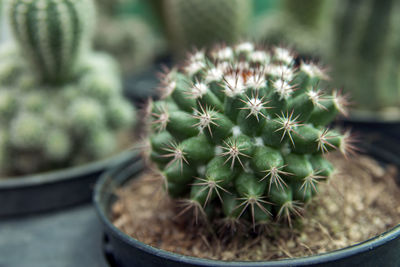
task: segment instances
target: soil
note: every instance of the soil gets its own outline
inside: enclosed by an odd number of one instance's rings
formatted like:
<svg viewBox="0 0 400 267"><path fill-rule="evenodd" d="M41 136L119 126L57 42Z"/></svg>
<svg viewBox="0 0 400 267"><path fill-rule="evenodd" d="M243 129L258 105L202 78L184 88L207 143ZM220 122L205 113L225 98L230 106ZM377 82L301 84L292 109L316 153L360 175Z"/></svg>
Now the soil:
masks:
<svg viewBox="0 0 400 267"><path fill-rule="evenodd" d="M288 258L305 256L327 252L350 246L380 234L400 223L400 188L396 183L397 171L394 166L382 166L374 160L366 156L358 156L353 159L345 159L339 155L335 154L328 156L338 171L327 183L321 183L319 187L319 194L308 204L301 220L294 221L293 227L277 222L264 227L257 227L256 232L250 231L227 233L221 236L205 223L196 225L188 224L185 216L177 216L177 207L176 202L169 199L162 189L162 183L157 183L157 176L149 172L134 180L128 185L117 190L118 199L113 206L113 221L115 225L127 234L149 245L165 250L190 256L220 260L255 261Z"/></svg>

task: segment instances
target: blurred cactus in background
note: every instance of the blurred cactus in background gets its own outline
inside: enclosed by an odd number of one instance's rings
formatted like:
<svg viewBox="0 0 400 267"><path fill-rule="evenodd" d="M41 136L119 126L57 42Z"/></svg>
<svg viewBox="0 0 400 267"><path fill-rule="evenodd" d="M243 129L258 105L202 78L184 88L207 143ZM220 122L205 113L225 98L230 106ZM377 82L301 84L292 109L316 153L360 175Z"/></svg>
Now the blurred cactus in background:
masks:
<svg viewBox="0 0 400 267"><path fill-rule="evenodd" d="M97 0L99 13L98 22L94 43L95 49L109 53L115 57L120 64L124 75L128 75L145 70L153 61L158 54L160 43L149 23L138 14L120 14L120 10L129 4L137 4L136 2L120 0Z"/></svg>
<svg viewBox="0 0 400 267"><path fill-rule="evenodd" d="M400 118L400 19L400 1L382 0L372 0L354 1L343 0L337 1L333 41L331 49L331 61L334 67L333 77L338 86L342 86L351 93L357 109L373 111L374 116L377 111L392 111L385 114Z"/></svg>
<svg viewBox="0 0 400 267"><path fill-rule="evenodd" d="M282 0L276 9L256 19L252 32L253 38L257 40L277 45L291 45L302 55L310 56L314 57L323 55L329 45L331 12L330 7L333 1L325 0Z"/></svg>
<svg viewBox="0 0 400 267"><path fill-rule="evenodd" d="M152 0L150 3L155 13L161 21L161 25L165 33L169 43L170 48L176 57L182 57L187 51L197 47L208 47L218 42L223 42L227 44L233 43L244 37L246 33L252 10L252 1L244 0Z"/></svg>
<svg viewBox="0 0 400 267"><path fill-rule="evenodd" d="M49 83L61 83L69 79L75 74L78 55L82 52L83 49L88 49L89 41L91 36L94 19L94 8L91 1L70 1L66 0L54 1L39 0L34 1L16 0L8 0L9 6L8 15L13 34L19 45L24 56L28 58L33 67L32 70L37 72L43 81Z"/></svg>
<svg viewBox="0 0 400 267"><path fill-rule="evenodd" d="M5 29L5 24L3 20L3 1L1 1L0 4L0 43L2 42L4 37L3 38L4 33L3 33Z"/></svg>
<svg viewBox="0 0 400 267"><path fill-rule="evenodd" d="M204 215L210 219L213 215L229 224L237 222L241 219L251 221L253 225L269 223L273 219L286 219L290 222L292 216L300 214L302 208L317 191L318 183L329 178L334 169L330 162L324 158L324 154L337 149L346 155L353 150L351 135L327 128L337 114L346 112L346 99L337 90L323 92L318 83L328 78L323 69L313 62L297 62L295 53L280 46L267 50L247 42L232 46L222 46L216 48L207 53L203 50L190 54L181 70L173 69L166 73L161 82L161 100L149 104L148 110L151 133L149 142L151 147L150 159L157 164L169 195L184 202L183 213L191 208L196 216Z"/></svg>
<svg viewBox="0 0 400 267"><path fill-rule="evenodd" d="M109 16L115 16L118 12L119 7L122 5L126 4L128 1L129 0L95 0L97 8L99 13L103 14L107 14ZM130 1L132 2L136 1L134 0Z"/></svg>
<svg viewBox="0 0 400 267"><path fill-rule="evenodd" d="M112 18L102 17L99 21L94 44L95 49L108 52L116 58L120 64L124 74L130 74L142 71L152 63L156 55L157 40L150 26L143 20L139 17L134 17Z"/></svg>
<svg viewBox="0 0 400 267"><path fill-rule="evenodd" d="M30 1L18 0L7 0L8 18L17 43L9 42L0 47L0 120L2 124L0 135L0 167L2 176L38 172L99 159L109 155L118 149L115 140L120 131L131 127L135 114L133 108L123 99L118 67L114 59L105 54L93 52L90 48L94 17L92 0L34 0Z"/></svg>

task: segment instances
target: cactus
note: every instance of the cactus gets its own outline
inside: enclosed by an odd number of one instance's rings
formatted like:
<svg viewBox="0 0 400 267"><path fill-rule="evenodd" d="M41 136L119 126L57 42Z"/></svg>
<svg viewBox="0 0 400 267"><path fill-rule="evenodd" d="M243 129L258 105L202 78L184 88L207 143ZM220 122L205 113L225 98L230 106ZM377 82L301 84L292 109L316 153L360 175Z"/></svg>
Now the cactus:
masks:
<svg viewBox="0 0 400 267"><path fill-rule="evenodd" d="M50 83L60 83L69 80L74 73L77 59L82 50L87 49L89 44L93 26L94 15L93 12L94 9L92 1L86 0L62 0L58 1L54 0L8 0L8 8L9 22L12 28L13 33L24 54L29 60L44 81Z"/></svg>
<svg viewBox="0 0 400 267"><path fill-rule="evenodd" d="M83 16L84 8L92 6L91 1L87 0L68 1L64 0L35 0L29 1L9 0L9 19L14 22L13 29L19 46L12 42L0 46L0 120L3 126L0 135L0 163L1 175L11 175L33 173L55 169L102 158L117 151L119 147L114 137L123 130L127 130L135 120L135 111L122 96L122 89L118 66L113 58L105 54L90 50L89 35L89 27L93 9L86 10L88 17ZM50 23L41 26L48 26L51 39L35 43L40 36L40 23ZM61 40L70 40L72 37L75 43L73 47L68 45L58 46ZM55 63L50 70L46 64L39 64L42 60ZM33 26L22 32L25 22ZM35 75L34 69L39 70L42 75ZM70 26L74 28L73 32L65 30ZM32 42L26 43L24 38L28 38ZM35 68L31 67L33 62L37 64ZM31 56L25 61L27 53Z"/></svg>
<svg viewBox="0 0 400 267"><path fill-rule="evenodd" d="M321 0L285 0L280 2L279 8L275 11L262 16L255 21L255 26L252 31L252 34L256 40L268 41L268 42L276 45L287 44L292 44L301 55L312 56L320 56L325 54L328 47L329 39L331 35L329 26L332 18L330 13L331 1Z"/></svg>
<svg viewBox="0 0 400 267"><path fill-rule="evenodd" d="M142 7L136 1L128 0L96 0L99 12L98 21L94 38L94 49L109 53L115 58L121 66L122 73L127 76L143 71L152 63L156 55L162 51L160 43L146 16L143 12Z"/></svg>
<svg viewBox="0 0 400 267"><path fill-rule="evenodd" d="M94 41L94 45L97 50L105 51L112 54L120 63L123 73L129 74L143 70L152 62L156 54L158 42L150 26L144 20L139 17L115 18L110 18L103 16L99 21L99 25Z"/></svg>
<svg viewBox="0 0 400 267"><path fill-rule="evenodd" d="M125 2L127 2L124 0L95 0L97 8L98 6L99 12L109 14L107 15L112 16L116 14L118 6L119 6Z"/></svg>
<svg viewBox="0 0 400 267"><path fill-rule="evenodd" d="M312 28L317 27L321 22L321 12L326 4L326 0L282 0L283 8L287 14L293 18L298 23L303 26L307 26Z"/></svg>
<svg viewBox="0 0 400 267"><path fill-rule="evenodd" d="M251 11L251 2L246 0L162 0L157 2L151 1L151 2L156 13L162 10L162 17L170 47L176 55L182 56L185 50L195 47L199 47L210 46L217 42L225 42L229 44L237 41L242 38L246 30Z"/></svg>
<svg viewBox="0 0 400 267"><path fill-rule="evenodd" d="M318 183L329 178L334 170L333 166L324 156L328 151L339 150L346 155L353 152L352 137L348 132L342 134L337 130L330 130L327 125L340 113L346 113L346 98L336 90L326 94L318 87L319 81L328 78L323 69L316 64L302 62L297 66L294 52L282 47L274 47L270 50L258 48L252 43L242 43L235 46L224 46L213 49L209 54L202 51L191 54L182 70L172 69L163 76L161 86L161 100L149 104L148 109L150 128L149 143L151 147L150 158L158 167L170 197L181 200L185 207L182 214L192 208L198 216L203 215L208 218L222 219L227 222L237 222L239 218L250 221L255 225L267 223L274 219L285 218L290 222L293 215L300 214L302 207L317 193Z"/></svg>
<svg viewBox="0 0 400 267"><path fill-rule="evenodd" d="M84 70L77 79L67 84L52 86L43 85L36 79L25 87L20 87L19 84L28 76L30 81L30 66L21 64L22 56L12 65L6 58L16 56L11 54L3 55L8 63L7 68L2 69L0 64L0 96L0 120L3 126L5 136L9 136L0 148L4 163L0 163L2 171L11 174L20 174L36 172L71 165L78 155L81 163L107 156L117 149L117 145L113 138L117 133L130 126L135 119L135 111L121 95L121 84L113 61L107 55L91 52L91 55L81 60L82 64L80 69ZM11 68L13 72L12 77L6 75ZM34 152L34 158L30 156ZM3 76L1 69L5 72Z"/></svg>
<svg viewBox="0 0 400 267"><path fill-rule="evenodd" d="M388 1L370 0L368 1L338 1L335 12L334 35L331 51L331 62L335 68L334 77L338 84L351 92L353 98L359 109L373 111L374 114L387 108L393 107L399 114L400 98L400 82L399 78L400 60L400 19L398 15L400 8L400 1Z"/></svg>

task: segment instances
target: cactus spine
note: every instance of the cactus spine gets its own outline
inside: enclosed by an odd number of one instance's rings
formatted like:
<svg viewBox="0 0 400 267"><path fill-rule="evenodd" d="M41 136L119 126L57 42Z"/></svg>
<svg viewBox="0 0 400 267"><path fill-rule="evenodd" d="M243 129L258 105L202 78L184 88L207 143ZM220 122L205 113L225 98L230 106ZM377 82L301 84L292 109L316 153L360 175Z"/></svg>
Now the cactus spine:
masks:
<svg viewBox="0 0 400 267"><path fill-rule="evenodd" d="M40 75L43 80L50 83L59 83L68 80L74 73L77 60L82 49L87 48L92 30L93 16L93 10L92 1L84 0L10 0L8 3L9 20L14 35L22 49Z"/></svg>
<svg viewBox="0 0 400 267"><path fill-rule="evenodd" d="M171 197L181 199L187 207L183 212L193 207L197 214L232 222L241 219L252 221L253 225L268 223L273 218L285 218L290 221L312 197L316 193L319 182L329 178L333 171L332 164L322 156L327 152L338 149L347 154L352 152L351 138L348 133L342 134L335 130L329 130L327 126L339 112L345 112L346 99L336 91L325 93L318 87L319 81L328 78L323 70L314 63L302 63L297 67L294 52L280 47L275 47L270 51L258 48L251 43L242 43L235 46L227 46L216 48L207 54L202 51L191 54L181 72L174 68L163 77L161 89L162 100L150 103L149 110L152 132L149 139L151 146L151 160L157 164Z"/></svg>
<svg viewBox="0 0 400 267"><path fill-rule="evenodd" d="M351 90L352 96L359 109L379 111L387 108L400 106L400 81L399 77L400 63L400 19L398 15L400 8L400 1L389 1L369 0L367 1L338 1L336 9L334 28L334 41L331 51L331 60L335 69L335 80L347 90Z"/></svg>
<svg viewBox="0 0 400 267"><path fill-rule="evenodd" d="M133 123L135 113L131 106L123 99L118 67L113 59L106 54L94 52L90 49L89 37L91 32L93 6L91 0L8 0L9 14L8 19L12 22L15 36L18 46L13 42L7 43L0 47L0 121L3 125L0 135L0 174L9 176L50 170L87 162L108 156L116 151L118 147L114 137L122 130L127 130ZM35 75L34 70L39 70L41 75ZM29 56L30 64L24 59Z"/></svg>

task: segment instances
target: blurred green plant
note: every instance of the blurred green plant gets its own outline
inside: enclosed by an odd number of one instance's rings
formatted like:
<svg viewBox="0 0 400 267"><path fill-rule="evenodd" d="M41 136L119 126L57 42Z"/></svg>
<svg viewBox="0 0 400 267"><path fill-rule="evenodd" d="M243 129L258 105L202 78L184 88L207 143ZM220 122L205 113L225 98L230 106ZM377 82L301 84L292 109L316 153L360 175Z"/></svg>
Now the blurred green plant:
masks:
<svg viewBox="0 0 400 267"><path fill-rule="evenodd" d="M164 32L170 48L173 53L176 57L183 57L188 50L201 47L208 47L218 42L223 42L227 44L233 43L244 37L247 31L252 11L252 1L244 0L152 0L149 1L154 13L159 19L161 28Z"/></svg>
<svg viewBox="0 0 400 267"><path fill-rule="evenodd" d="M151 24L151 20L147 19L149 12L140 1L112 0L96 0L98 5L99 14L94 43L95 49L109 53L117 59L121 66L125 76L140 72L146 69L162 51L162 44L157 35L155 27Z"/></svg>
<svg viewBox="0 0 400 267"><path fill-rule="evenodd" d="M371 0L355 1L339 0L336 5L332 48L331 49L330 60L335 70L333 74L338 86L342 86L351 93L356 106L360 110L369 111L376 116L378 110L387 116L395 116L399 121L400 117L400 18L400 1L382 0Z"/></svg>
<svg viewBox="0 0 400 267"><path fill-rule="evenodd" d="M325 0L281 0L276 7L255 19L251 32L254 39L263 42L279 45L290 45L294 47L300 55L314 57L323 55L327 49L329 42L331 18L330 11L330 7L333 1Z"/></svg>
<svg viewBox="0 0 400 267"><path fill-rule="evenodd" d="M0 47L0 119L2 126L0 133L0 169L2 175L13 175L39 172L81 163L109 156L118 149L116 138L121 131L130 127L135 119L135 113L130 104L123 98L118 66L112 57L106 54L93 52L90 48L94 17L94 8L91 0L70 1L66 0L36 0L31 1L19 0L7 0L8 8L8 18L16 42L9 42Z"/></svg>

